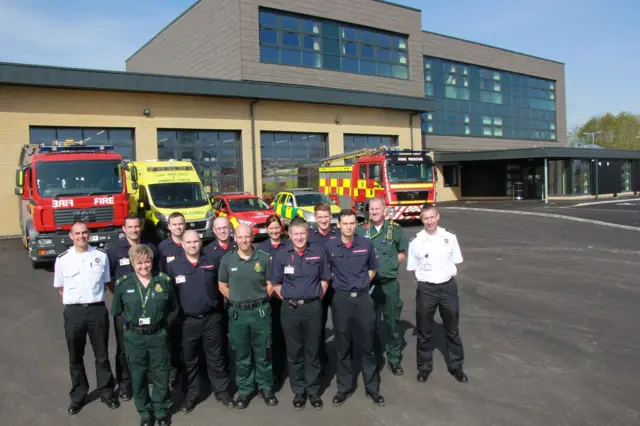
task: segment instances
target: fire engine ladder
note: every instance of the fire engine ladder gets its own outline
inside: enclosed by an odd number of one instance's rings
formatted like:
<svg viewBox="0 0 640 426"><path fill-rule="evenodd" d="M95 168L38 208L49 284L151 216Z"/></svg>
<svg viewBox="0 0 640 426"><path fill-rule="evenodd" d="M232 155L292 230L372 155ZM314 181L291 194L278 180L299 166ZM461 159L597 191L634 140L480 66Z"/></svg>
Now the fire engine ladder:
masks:
<svg viewBox="0 0 640 426"><path fill-rule="evenodd" d="M324 158L320 162L320 166L329 166L332 162L340 160L346 160L353 159L365 156L377 155L398 149L394 147L381 146L380 148L366 148L355 151L339 154Z"/></svg>

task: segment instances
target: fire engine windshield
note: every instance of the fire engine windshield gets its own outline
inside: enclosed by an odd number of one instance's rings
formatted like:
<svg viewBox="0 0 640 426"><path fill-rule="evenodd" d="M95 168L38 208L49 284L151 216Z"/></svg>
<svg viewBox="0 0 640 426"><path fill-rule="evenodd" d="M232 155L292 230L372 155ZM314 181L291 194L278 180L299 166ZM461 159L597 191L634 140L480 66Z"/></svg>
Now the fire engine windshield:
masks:
<svg viewBox="0 0 640 426"><path fill-rule="evenodd" d="M234 212L241 212L252 211L267 210L271 208L262 200L258 198L239 198L237 199L229 199L228 202L230 209Z"/></svg>
<svg viewBox="0 0 640 426"><path fill-rule="evenodd" d="M159 208L174 208L181 207L185 208L206 206L209 202L207 196L201 184L197 182L177 182L173 183L151 184L149 188L151 198L154 205Z"/></svg>
<svg viewBox="0 0 640 426"><path fill-rule="evenodd" d="M387 167L388 179L391 182L399 183L420 182L431 182L433 179L433 169L430 164L420 163L388 163Z"/></svg>
<svg viewBox="0 0 640 426"><path fill-rule="evenodd" d="M120 169L120 162L116 160L86 160L84 161L50 161L37 163L35 168L36 174L35 179L38 192L41 197L48 198L59 196L82 196L119 193L124 189Z"/></svg>

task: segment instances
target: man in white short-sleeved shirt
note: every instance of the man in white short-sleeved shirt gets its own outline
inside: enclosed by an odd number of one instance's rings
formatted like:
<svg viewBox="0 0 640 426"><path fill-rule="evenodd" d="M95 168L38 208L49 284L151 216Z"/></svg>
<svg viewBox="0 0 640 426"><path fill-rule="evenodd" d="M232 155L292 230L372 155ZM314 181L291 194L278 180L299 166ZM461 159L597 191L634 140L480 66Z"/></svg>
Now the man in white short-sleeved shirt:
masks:
<svg viewBox="0 0 640 426"><path fill-rule="evenodd" d="M106 253L88 244L90 230L85 222L75 222L68 234L74 245L58 257L55 262L54 287L59 290L65 307L63 312L65 335L69 352L70 370L72 384L68 414L73 415L80 411L85 403L89 388L83 358L87 334L94 352L97 378L97 390L101 395L101 401L111 408L118 408L120 404L114 393L115 384L108 356L109 316L104 301L105 286L110 280L109 263Z"/></svg>
<svg viewBox="0 0 640 426"><path fill-rule="evenodd" d="M448 370L460 383L468 383L468 378L463 370L464 352L458 328L459 304L457 285L455 278L457 271L456 265L462 263L463 259L456 236L452 233L438 226L440 215L434 206L428 205L422 209L421 218L424 227L410 243L407 260L407 270L414 273L417 281L416 311L417 347L418 382L422 383L426 382L433 368L433 348L431 342L435 310L439 310L445 331L448 355Z"/></svg>

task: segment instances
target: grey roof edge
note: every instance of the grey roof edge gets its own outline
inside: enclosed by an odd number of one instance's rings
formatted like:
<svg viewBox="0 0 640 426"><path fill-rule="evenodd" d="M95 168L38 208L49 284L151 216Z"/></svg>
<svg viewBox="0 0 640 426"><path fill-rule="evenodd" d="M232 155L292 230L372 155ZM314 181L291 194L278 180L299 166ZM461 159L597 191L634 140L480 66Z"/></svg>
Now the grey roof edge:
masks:
<svg viewBox="0 0 640 426"><path fill-rule="evenodd" d="M487 44L483 43L452 36L434 32L430 31L422 30L422 32L460 41L473 44L491 48L511 53L528 57L536 59L554 63L559 64L564 66L566 63L554 60L533 55L520 52Z"/></svg>
<svg viewBox="0 0 640 426"><path fill-rule="evenodd" d="M451 162L501 160L535 158L570 158L593 159L640 159L640 150L610 150L561 147L542 147L538 148L504 149L499 150L477 151L435 152L434 155L435 162Z"/></svg>
<svg viewBox="0 0 640 426"><path fill-rule="evenodd" d="M422 10L414 7L404 5L390 1L384 0L373 0L375 1L386 4L401 8L407 9L413 11L422 12Z"/></svg>
<svg viewBox="0 0 640 426"><path fill-rule="evenodd" d="M431 111L435 109L435 102L434 98L415 97L329 88L249 81L220 80L207 78L138 73L118 71L83 69L0 62L0 84L8 85L88 90L95 90L201 96L210 96L266 100L299 102L390 109L408 111Z"/></svg>
<svg viewBox="0 0 640 426"><path fill-rule="evenodd" d="M194 0L196 1L192 4L185 10L181 13L174 19L166 25L139 48L125 60L125 63L131 59L154 40L162 33L166 30L172 25L180 19L198 4L203 0Z"/></svg>

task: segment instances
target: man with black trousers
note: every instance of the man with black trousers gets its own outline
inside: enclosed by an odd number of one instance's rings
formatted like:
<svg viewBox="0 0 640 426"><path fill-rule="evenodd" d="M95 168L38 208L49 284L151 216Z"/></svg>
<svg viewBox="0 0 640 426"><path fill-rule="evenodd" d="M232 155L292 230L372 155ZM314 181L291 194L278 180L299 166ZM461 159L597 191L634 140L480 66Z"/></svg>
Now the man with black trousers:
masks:
<svg viewBox="0 0 640 426"><path fill-rule="evenodd" d="M352 368L352 355L355 341L361 345L362 357L362 371L366 395L375 404L380 406L385 405L385 398L379 393L380 379L376 364L375 347L376 322L374 302L370 295L371 283L379 266L378 256L370 240L354 234L358 224L356 214L351 209L345 209L340 212L339 219L341 238L329 241L325 247L333 275L333 285L335 292L332 307L332 314L337 350L337 384L338 390L332 401L334 406L341 406L352 393L354 378Z"/></svg>
<svg viewBox="0 0 640 426"><path fill-rule="evenodd" d="M149 247L153 253L153 271L159 271L158 259L159 257L156 247L152 243L148 243L141 240L142 227L140 218L134 214L131 214L125 218L123 229L126 238L124 238L114 242L110 241L105 248L109 258L109 264L112 283L114 283L123 276L129 274L135 274L129 258L129 249L136 244L143 244ZM116 340L116 353L115 357L116 371L116 377L119 388L119 397L126 401L132 399L132 384L131 377L124 349L123 330L124 323L123 317L118 315L114 317L114 328Z"/></svg>
<svg viewBox="0 0 640 426"><path fill-rule="evenodd" d="M104 302L105 286L110 283L109 260L105 252L88 245L90 232L86 223L78 221L73 224L69 232L69 237L73 242L73 246L57 257L55 264L54 282L53 286L58 289L65 307L63 312L65 334L69 354L70 372L72 385L68 410L69 416L79 412L86 402L89 386L83 360L87 334L94 352L97 381L97 390L101 395L101 401L114 410L121 405L114 393L115 385L108 354L109 324L109 314Z"/></svg>
<svg viewBox="0 0 640 426"><path fill-rule="evenodd" d="M297 217L291 221L289 228L290 244L276 254L272 261L271 281L276 294L282 300L281 321L286 343L289 376L291 388L294 394L293 405L296 410L302 410L306 405L307 397L314 409L321 409L323 404L320 394L320 385L321 363L319 357L319 350L322 321L322 299L326 292L331 275L325 252L322 247L315 245L311 246L307 244L309 230L307 223L304 219Z"/></svg>
<svg viewBox="0 0 640 426"><path fill-rule="evenodd" d="M223 343L227 338L222 329L223 316L218 287L217 272L213 257L201 250L202 242L197 232L190 230L184 233L182 241L185 253L167 265L167 274L173 278L184 317L182 324L182 346L188 384L187 394L180 411L185 414L191 412L195 407L200 394L199 362L202 351L206 360L206 366L212 390L217 400L230 409L236 406L229 393L229 373L222 354Z"/></svg>

